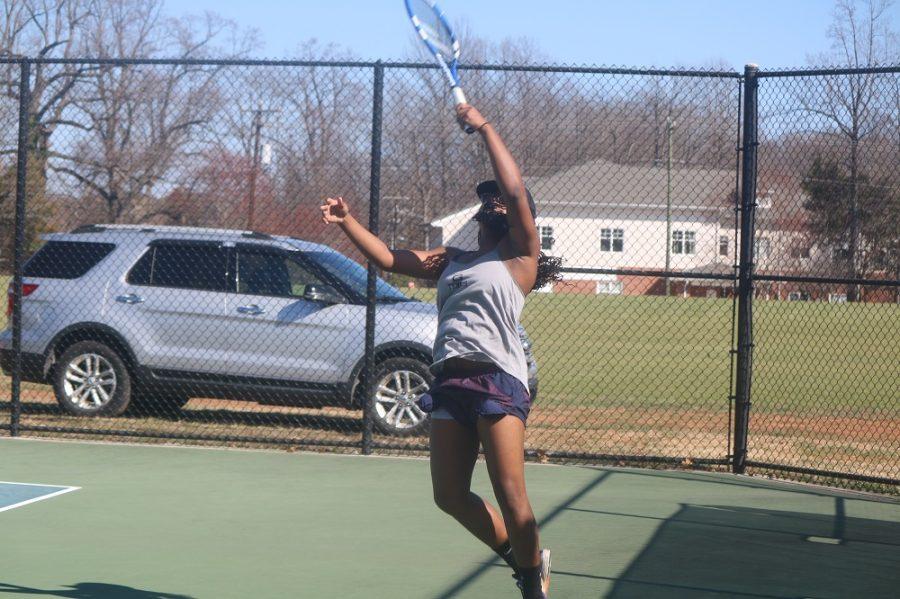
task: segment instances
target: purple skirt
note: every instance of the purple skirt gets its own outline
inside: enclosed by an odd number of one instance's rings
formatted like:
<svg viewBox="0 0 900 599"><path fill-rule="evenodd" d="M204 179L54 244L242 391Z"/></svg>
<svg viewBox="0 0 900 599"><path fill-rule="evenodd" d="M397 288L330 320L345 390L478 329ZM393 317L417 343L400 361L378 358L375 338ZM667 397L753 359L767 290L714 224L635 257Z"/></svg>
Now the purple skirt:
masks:
<svg viewBox="0 0 900 599"><path fill-rule="evenodd" d="M429 391L419 398L418 405L424 411L430 413L439 409L444 409L459 423L472 430L476 430L478 417L485 417L513 415L526 422L531 406L531 399L528 391L521 381L502 370L497 369L486 373L464 376L458 376L441 374L436 377Z"/></svg>

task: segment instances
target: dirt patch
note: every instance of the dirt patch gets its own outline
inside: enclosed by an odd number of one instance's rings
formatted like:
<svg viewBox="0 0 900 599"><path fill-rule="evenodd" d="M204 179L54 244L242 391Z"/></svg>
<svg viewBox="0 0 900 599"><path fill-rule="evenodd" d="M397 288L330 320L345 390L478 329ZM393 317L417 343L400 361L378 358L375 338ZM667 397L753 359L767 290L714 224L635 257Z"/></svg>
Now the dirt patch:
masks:
<svg viewBox="0 0 900 599"><path fill-rule="evenodd" d="M26 433L72 438L95 438L240 446L266 446L358 452L362 438L361 411L331 407L317 408L261 405L253 402L193 398L183 410L164 415L133 415L117 418L77 418L61 413L48 387L23 389L22 426L67 428L78 432L63 433ZM526 446L538 455L557 452L643 456L664 456L681 460L702 459L723 460L732 452L728 411L625 406L598 407L545 404L536 406L529 419ZM751 412L749 460L891 478L900 478L900 415L842 416ZM375 434L374 442L385 447L379 453L420 451L428 445L425 437L391 438ZM0 406L0 422L9 422L9 403Z"/></svg>

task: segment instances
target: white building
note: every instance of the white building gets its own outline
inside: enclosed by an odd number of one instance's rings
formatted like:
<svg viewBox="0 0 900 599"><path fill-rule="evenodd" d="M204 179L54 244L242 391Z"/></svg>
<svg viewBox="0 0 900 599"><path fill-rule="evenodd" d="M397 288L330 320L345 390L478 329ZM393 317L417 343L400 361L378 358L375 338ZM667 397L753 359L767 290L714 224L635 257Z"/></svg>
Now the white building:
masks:
<svg viewBox="0 0 900 599"><path fill-rule="evenodd" d="M665 271L667 244L669 248L669 270L676 271L716 272L722 266L730 268L734 246L734 200L736 177L734 171L693 168L673 168L669 179L665 166L630 166L598 160L546 177L525 180L537 205L537 223L545 253L563 258L565 268ZM557 288L587 292L610 293L647 293L659 279L602 274L568 273L565 278L569 284ZM431 222L439 231L439 243L471 249L477 245L477 225L470 220L479 206L475 203L470 207ZM672 232L667 243L667 224Z"/></svg>
<svg viewBox="0 0 900 599"><path fill-rule="evenodd" d="M537 206L537 223L544 253L563 258L563 266L568 269L643 271L666 271L667 247L670 272L685 274L670 279L671 294L721 297L729 294L734 285L730 279L699 279L690 275L713 274L733 277L738 238L735 228L736 173L732 170L693 168L672 168L670 180L665 166L633 166L596 160L544 178L525 178ZM809 231L809 214L803 207L807 199L796 177L770 175L762 181L756 202L754 266L755 273L846 278L848 265L847 248L818 245ZM640 295L665 293L665 279L657 275L579 273L568 272L552 291ZM769 299L843 301L847 285L756 281L756 296ZM477 226L471 219L479 207L475 202L469 207L433 221L436 244L475 249L477 242ZM868 301L897 301L897 294L878 289L866 290ZM667 225L671 232L667 240Z"/></svg>

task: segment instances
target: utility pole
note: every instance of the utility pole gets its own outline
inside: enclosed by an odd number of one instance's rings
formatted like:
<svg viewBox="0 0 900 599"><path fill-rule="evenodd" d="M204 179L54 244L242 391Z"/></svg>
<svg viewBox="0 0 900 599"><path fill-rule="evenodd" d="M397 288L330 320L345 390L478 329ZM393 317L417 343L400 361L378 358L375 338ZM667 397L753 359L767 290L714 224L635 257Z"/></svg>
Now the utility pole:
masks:
<svg viewBox="0 0 900 599"><path fill-rule="evenodd" d="M398 237L397 232L400 213L403 212L408 215L410 211L401 211L399 208L399 202L402 201L406 202L410 199L405 196L383 196L382 200L392 200L392 210L391 225L390 248L395 248Z"/></svg>
<svg viewBox="0 0 900 599"><path fill-rule="evenodd" d="M430 229L428 203L428 199L427 194L422 194L422 223L424 242L424 249L430 249Z"/></svg>
<svg viewBox="0 0 900 599"><path fill-rule="evenodd" d="M257 174L259 169L259 164L261 156L261 133L263 125L263 114L276 111L264 109L260 106L253 111L252 130L253 143L251 171L249 177L248 207L247 224L247 229L252 231L254 224L254 210L255 206Z"/></svg>
<svg viewBox="0 0 900 599"><path fill-rule="evenodd" d="M402 237L398 235L399 218L400 216L399 201L407 202L409 198L405 196L382 196L381 200L388 200L392 201L391 214L390 243L389 248L395 250L398 240ZM389 282L393 283L396 279L394 273L389 273L386 275ZM410 214L409 211L404 211L407 216Z"/></svg>
<svg viewBox="0 0 900 599"><path fill-rule="evenodd" d="M396 248L397 227L398 221L398 207L396 198L393 202L392 219L391 244L392 249Z"/></svg>
<svg viewBox="0 0 900 599"><path fill-rule="evenodd" d="M671 223L671 172L673 148L672 138L672 134L676 124L670 117L667 117L666 125L667 147L667 160L666 164L667 174L666 207L666 244L665 267L666 276L665 279L665 292L666 296L671 296L671 281L669 275L670 270L672 238Z"/></svg>

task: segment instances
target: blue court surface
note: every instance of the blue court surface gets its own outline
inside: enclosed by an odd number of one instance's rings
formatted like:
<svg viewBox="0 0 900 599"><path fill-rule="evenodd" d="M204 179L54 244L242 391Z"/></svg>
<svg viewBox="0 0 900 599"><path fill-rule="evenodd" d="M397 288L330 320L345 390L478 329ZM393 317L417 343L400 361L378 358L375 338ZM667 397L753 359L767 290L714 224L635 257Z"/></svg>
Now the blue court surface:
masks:
<svg viewBox="0 0 900 599"><path fill-rule="evenodd" d="M18 482L0 481L0 512L22 507L40 501L56 497L77 490L78 487L39 484Z"/></svg>

